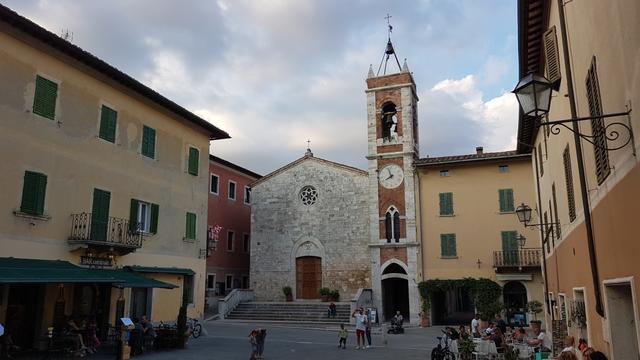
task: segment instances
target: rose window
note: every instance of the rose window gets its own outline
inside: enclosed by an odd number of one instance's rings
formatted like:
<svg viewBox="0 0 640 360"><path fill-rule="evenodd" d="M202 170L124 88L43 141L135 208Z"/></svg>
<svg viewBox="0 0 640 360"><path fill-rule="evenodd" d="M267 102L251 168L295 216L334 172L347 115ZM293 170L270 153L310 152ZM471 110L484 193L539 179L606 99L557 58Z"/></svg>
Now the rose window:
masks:
<svg viewBox="0 0 640 360"><path fill-rule="evenodd" d="M316 203L318 197L318 193L316 189L312 186L304 186L300 192L300 198L303 204L308 206Z"/></svg>

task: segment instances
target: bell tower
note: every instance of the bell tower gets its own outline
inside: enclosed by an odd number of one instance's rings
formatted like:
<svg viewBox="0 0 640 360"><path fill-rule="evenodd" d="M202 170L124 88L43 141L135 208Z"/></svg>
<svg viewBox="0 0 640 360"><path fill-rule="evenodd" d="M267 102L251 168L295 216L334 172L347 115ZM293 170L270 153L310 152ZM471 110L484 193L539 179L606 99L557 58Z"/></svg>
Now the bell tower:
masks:
<svg viewBox="0 0 640 360"><path fill-rule="evenodd" d="M366 84L368 135L368 154L370 229L371 275L375 306L383 320L388 320L398 311L412 324L419 323L420 300L417 285L420 268L419 257L420 248L417 233L416 211L417 207L417 176L412 162L419 157L416 85L405 61L401 67L390 37L392 28L389 24L389 36L377 74L370 65Z"/></svg>

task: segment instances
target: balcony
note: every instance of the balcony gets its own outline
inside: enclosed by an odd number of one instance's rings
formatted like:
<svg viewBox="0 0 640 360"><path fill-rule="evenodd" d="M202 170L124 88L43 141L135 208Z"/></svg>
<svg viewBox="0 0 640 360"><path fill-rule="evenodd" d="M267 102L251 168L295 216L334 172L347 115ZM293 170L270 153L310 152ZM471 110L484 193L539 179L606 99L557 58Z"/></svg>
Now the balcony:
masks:
<svg viewBox="0 0 640 360"><path fill-rule="evenodd" d="M127 219L113 217L109 217L104 221L95 221L92 217L92 213L82 213L78 214L72 214L71 231L68 241L70 245L77 245L76 249L81 248L94 249L98 251L103 251L114 252L120 255L131 253L142 246L143 234L139 229L139 224L133 224Z"/></svg>
<svg viewBox="0 0 640 360"><path fill-rule="evenodd" d="M493 256L493 264L497 272L508 271L516 268L521 271L525 268L529 270L539 270L541 265L542 248L530 248L532 249L527 249L503 251L494 251Z"/></svg>

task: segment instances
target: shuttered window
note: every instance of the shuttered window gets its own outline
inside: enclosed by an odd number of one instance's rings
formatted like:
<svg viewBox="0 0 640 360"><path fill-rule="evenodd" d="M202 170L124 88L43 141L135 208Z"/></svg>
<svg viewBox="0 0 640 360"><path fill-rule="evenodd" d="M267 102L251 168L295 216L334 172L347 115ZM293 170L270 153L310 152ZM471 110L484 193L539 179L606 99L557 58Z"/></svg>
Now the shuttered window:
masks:
<svg viewBox="0 0 640 360"><path fill-rule="evenodd" d="M573 182L570 154L569 150L569 146L567 145L564 151L563 155L563 159L565 176L567 196L569 216L571 222L576 219L576 212Z"/></svg>
<svg viewBox="0 0 640 360"><path fill-rule="evenodd" d="M553 207L555 216L556 228L556 236L559 240L561 237L561 230L559 217L557 204L555 183L553 183L552 186L552 193Z"/></svg>
<svg viewBox="0 0 640 360"><path fill-rule="evenodd" d="M144 156L151 158L155 158L155 139L156 133L155 129L143 125L142 143L141 152Z"/></svg>
<svg viewBox="0 0 640 360"><path fill-rule="evenodd" d="M561 78L560 66L556 30L555 25L545 32L543 36L544 40L545 59L547 72L547 78L551 83L557 83ZM556 90L559 86L556 84Z"/></svg>
<svg viewBox="0 0 640 360"><path fill-rule="evenodd" d="M544 174L543 157L541 142L540 144L539 142L537 151L538 155L538 160L540 172L540 174L541 178Z"/></svg>
<svg viewBox="0 0 640 360"><path fill-rule="evenodd" d="M602 105L596 66L596 58L593 56L591 65L586 78L586 86L590 116L595 118L591 120L592 133L594 145L595 168L598 184L602 183L610 173L609 162L607 148L607 141L606 137L604 119L597 116L602 116Z"/></svg>
<svg viewBox="0 0 640 360"><path fill-rule="evenodd" d="M447 193L440 193L439 196L440 215L443 216L453 215L454 212L453 207L453 193L449 192Z"/></svg>
<svg viewBox="0 0 640 360"><path fill-rule="evenodd" d="M512 212L515 210L514 205L513 190L511 189L500 189L499 192L499 200L500 212Z"/></svg>
<svg viewBox="0 0 640 360"><path fill-rule="evenodd" d="M457 257L456 242L456 234L441 234L441 257Z"/></svg>
<svg viewBox="0 0 640 360"><path fill-rule="evenodd" d="M186 214L186 227L185 238L191 240L196 239L196 214L188 212Z"/></svg>
<svg viewBox="0 0 640 360"><path fill-rule="evenodd" d="M191 147L189 148L188 163L188 173L192 175L196 176L198 175L199 159L199 150L195 148Z"/></svg>
<svg viewBox="0 0 640 360"><path fill-rule="evenodd" d="M129 223L130 221L130 229L153 234L157 233L158 220L159 214L159 205L142 201L135 199L131 199Z"/></svg>
<svg viewBox="0 0 640 360"><path fill-rule="evenodd" d="M24 180L21 205L20 210L23 213L34 215L43 215L47 180L47 176L36 172L26 171L24 175Z"/></svg>
<svg viewBox="0 0 640 360"><path fill-rule="evenodd" d="M103 105L101 109L101 117L99 133L99 137L105 140L110 142L115 143L116 131L117 115L116 111L108 107Z"/></svg>
<svg viewBox="0 0 640 360"><path fill-rule="evenodd" d="M50 119L54 121L58 84L52 81L37 75L33 107L33 113L37 114Z"/></svg>

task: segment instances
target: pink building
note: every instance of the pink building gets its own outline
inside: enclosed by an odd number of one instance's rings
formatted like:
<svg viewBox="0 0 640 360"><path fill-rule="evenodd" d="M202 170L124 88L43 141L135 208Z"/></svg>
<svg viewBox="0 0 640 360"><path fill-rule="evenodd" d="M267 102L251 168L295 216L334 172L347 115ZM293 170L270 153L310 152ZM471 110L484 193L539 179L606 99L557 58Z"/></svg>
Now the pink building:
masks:
<svg viewBox="0 0 640 360"><path fill-rule="evenodd" d="M225 295L235 288L249 288L250 237L251 193L250 184L262 176L218 157L210 155L209 168L208 234L209 248L207 262L207 274L206 281L207 297Z"/></svg>

